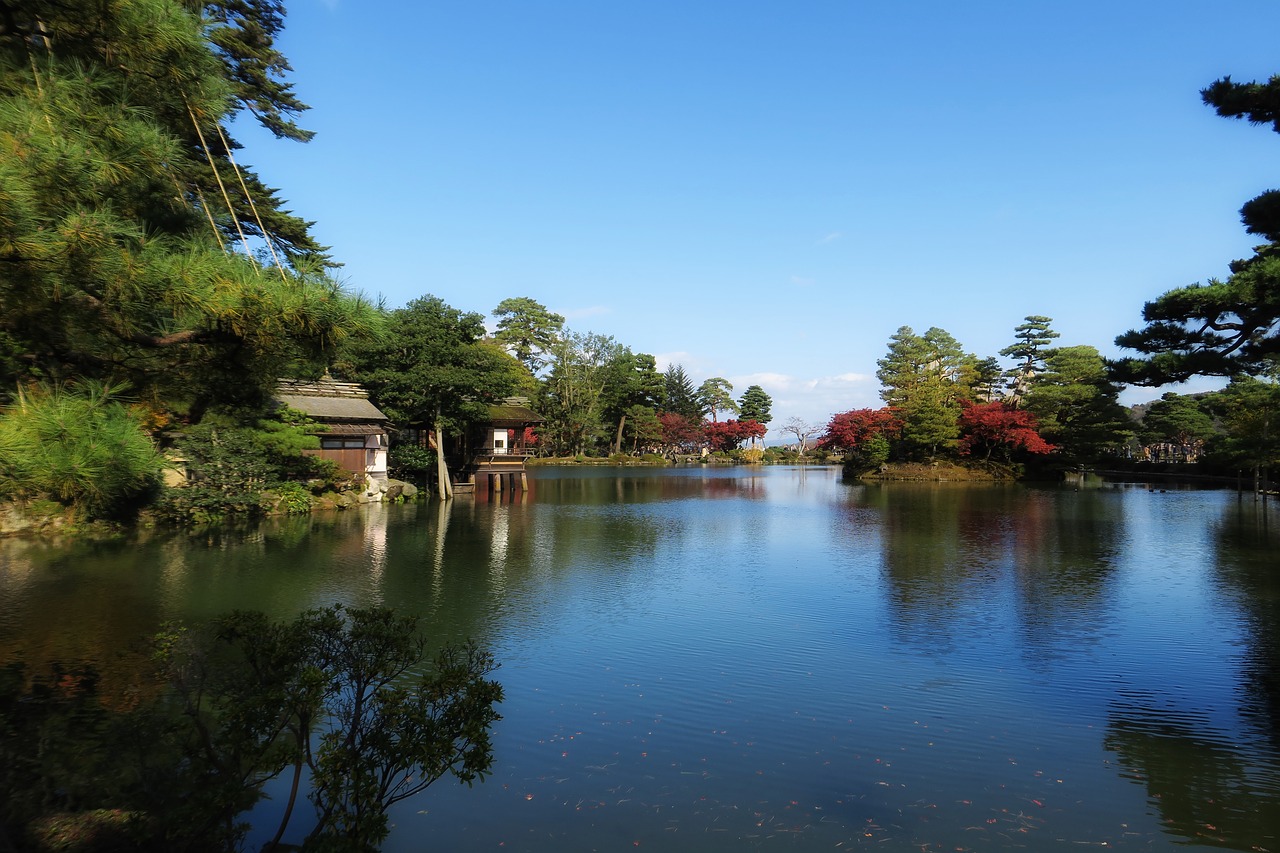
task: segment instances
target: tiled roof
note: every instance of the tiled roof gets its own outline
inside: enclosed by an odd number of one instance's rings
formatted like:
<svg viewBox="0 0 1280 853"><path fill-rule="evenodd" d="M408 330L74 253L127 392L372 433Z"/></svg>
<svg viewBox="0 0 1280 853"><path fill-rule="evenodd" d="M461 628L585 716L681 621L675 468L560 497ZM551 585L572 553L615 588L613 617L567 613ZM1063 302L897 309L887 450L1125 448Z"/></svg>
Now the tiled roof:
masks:
<svg viewBox="0 0 1280 853"><path fill-rule="evenodd" d="M282 404L299 411L318 421L339 421L348 422L359 421L383 423L389 419L368 400L367 392L356 383L340 382L325 378L314 381L280 380L276 397Z"/></svg>

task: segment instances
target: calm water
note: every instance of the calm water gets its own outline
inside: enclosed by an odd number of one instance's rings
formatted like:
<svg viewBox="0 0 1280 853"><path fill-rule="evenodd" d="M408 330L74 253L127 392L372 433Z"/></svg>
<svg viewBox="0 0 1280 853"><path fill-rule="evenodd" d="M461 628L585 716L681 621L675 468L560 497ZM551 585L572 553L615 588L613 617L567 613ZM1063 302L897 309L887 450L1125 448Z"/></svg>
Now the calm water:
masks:
<svg viewBox="0 0 1280 853"><path fill-rule="evenodd" d="M0 658L111 660L128 669L116 653L169 618L195 619L240 606L286 615L329 603L385 604L416 612L441 640L473 636L496 652L507 697L497 729L495 774L473 789L441 783L399 811L387 851L845 850L1176 849L1192 846L1280 852L1280 511L1219 491L1152 491L1132 485L1067 490L1016 486L846 485L832 468L721 470L541 470L528 497L494 502L478 498L286 520L245 534L60 550L9 544L0 549Z"/></svg>

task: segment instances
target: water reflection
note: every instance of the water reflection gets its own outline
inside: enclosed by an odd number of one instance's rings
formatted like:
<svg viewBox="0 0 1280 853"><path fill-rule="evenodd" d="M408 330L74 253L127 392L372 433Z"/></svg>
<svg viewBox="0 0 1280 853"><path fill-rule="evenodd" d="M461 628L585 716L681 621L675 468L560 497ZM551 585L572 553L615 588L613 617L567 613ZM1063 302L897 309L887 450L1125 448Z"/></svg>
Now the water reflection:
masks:
<svg viewBox="0 0 1280 853"><path fill-rule="evenodd" d="M1010 486L899 483L855 486L845 507L848 526L857 531L862 544L873 538L881 549L882 575L896 641L937 655L1001 639L991 631L1004 622L1006 610L1012 608L1020 634L1015 649L1039 668L1065 655L1073 655L1106 630L1107 581L1114 571L1119 532L1125 524L1123 503L1106 493L1089 492L1082 494Z"/></svg>
<svg viewBox="0 0 1280 853"><path fill-rule="evenodd" d="M1207 727L1203 718L1165 708L1157 696L1142 704L1119 704L1113 710L1104 742L1125 767L1125 777L1147 789L1151 805L1160 812L1166 832L1190 841L1239 850L1274 850L1280 838L1276 816L1280 814L1280 778L1274 771L1260 768L1251 750L1243 749L1226 736Z"/></svg>
<svg viewBox="0 0 1280 853"><path fill-rule="evenodd" d="M1280 750L1280 572L1277 568L1277 556L1280 552L1280 526L1271 507L1246 499L1229 502L1213 527L1213 536L1216 547L1215 573L1221 590L1240 611L1247 634L1245 672L1249 689L1245 712L1272 743Z"/></svg>
<svg viewBox="0 0 1280 853"><path fill-rule="evenodd" d="M893 849L1010 849L1031 843L1171 850L1183 842L1278 849L1264 817L1280 812L1277 737L1277 539L1255 510L1221 494L923 484L842 484L831 470L731 469L537 471L528 491L281 520L257 529L67 551L0 549L0 652L33 648L60 660L118 648L162 621L250 606L283 617L313 605L385 603L416 614L440 641L475 637L500 655L507 698L498 732L497 777L474 790L438 789L403 815L387 853L411 853L427 835L442 849L612 849L636 842L669 850L834 849L888 842Z"/></svg>

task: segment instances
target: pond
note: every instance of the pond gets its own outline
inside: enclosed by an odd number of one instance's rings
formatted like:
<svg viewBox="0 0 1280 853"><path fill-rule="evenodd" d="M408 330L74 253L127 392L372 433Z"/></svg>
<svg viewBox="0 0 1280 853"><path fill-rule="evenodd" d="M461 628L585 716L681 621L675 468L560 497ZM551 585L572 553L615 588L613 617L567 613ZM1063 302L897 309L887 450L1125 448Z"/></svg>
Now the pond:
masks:
<svg viewBox="0 0 1280 853"><path fill-rule="evenodd" d="M1280 510L1236 493L1097 483L1081 487L843 482L836 468L539 469L528 492L284 519L244 532L59 549L15 542L0 547L0 659L109 661L168 619L196 620L234 608L258 608L281 617L330 603L383 604L418 613L435 640L475 638L497 656L506 697L495 733L495 772L474 789L441 782L397 809L387 850L619 851L839 850L1184 849L1280 850Z"/></svg>

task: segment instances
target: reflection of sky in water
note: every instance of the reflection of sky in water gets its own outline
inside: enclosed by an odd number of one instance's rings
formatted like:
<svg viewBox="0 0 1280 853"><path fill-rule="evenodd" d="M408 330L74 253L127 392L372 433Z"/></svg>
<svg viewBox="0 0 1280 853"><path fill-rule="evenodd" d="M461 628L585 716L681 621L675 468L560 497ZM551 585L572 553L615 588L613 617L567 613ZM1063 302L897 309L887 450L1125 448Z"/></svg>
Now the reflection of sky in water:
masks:
<svg viewBox="0 0 1280 853"><path fill-rule="evenodd" d="M1278 849L1269 815L1280 814L1276 716L1265 717L1257 673L1276 664L1275 587L1255 567L1274 564L1276 520L1266 529L1228 493L842 483L832 469L538 470L528 495L394 507L279 522L242 539L153 543L69 560L25 554L0 572L0 637L10 648L16 635L59 643L38 615L55 596L79 630L104 631L104 647L152 621L250 606L284 614L337 601L390 604L421 613L437 639L476 637L496 650L506 693L492 779L473 789L439 786L397 813L390 853L423 849L618 850L844 849L869 844L886 850L1043 849L1071 846L1170 850L1189 839L1230 849Z"/></svg>

